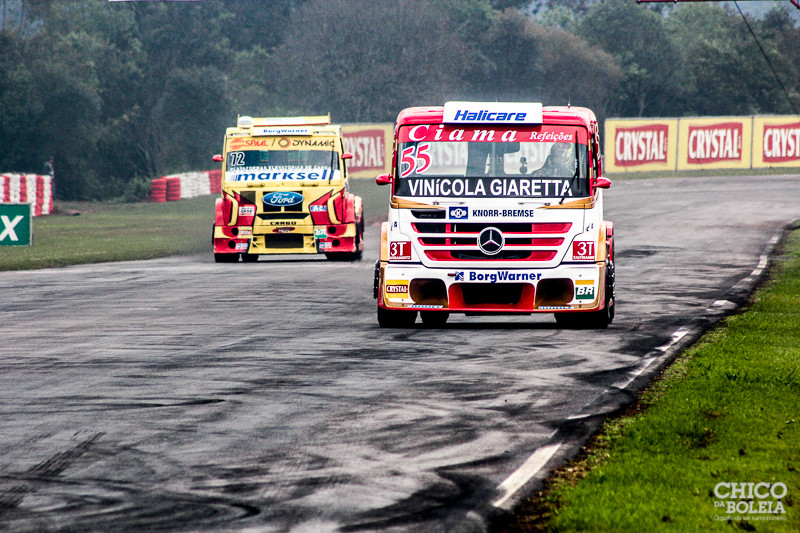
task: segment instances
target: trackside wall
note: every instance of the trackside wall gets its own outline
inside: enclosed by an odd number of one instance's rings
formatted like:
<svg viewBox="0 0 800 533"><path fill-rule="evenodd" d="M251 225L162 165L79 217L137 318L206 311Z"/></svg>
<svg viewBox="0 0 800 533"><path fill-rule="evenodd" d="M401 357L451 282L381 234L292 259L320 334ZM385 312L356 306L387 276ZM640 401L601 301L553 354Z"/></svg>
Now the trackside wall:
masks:
<svg viewBox="0 0 800 533"><path fill-rule="evenodd" d="M719 117L634 119L608 118L605 123L605 168L608 173L668 170L769 168L774 167L800 167L800 116L725 116Z"/></svg>

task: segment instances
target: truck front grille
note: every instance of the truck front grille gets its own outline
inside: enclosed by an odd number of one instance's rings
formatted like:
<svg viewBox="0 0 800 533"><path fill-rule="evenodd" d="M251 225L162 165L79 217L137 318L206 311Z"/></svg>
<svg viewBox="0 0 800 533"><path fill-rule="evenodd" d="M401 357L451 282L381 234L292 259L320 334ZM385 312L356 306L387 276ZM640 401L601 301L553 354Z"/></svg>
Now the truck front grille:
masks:
<svg viewBox="0 0 800 533"><path fill-rule="evenodd" d="M566 236L572 227L572 223L475 223L417 222L412 224L412 229L419 234L418 241L427 257L434 261L550 261L557 255L559 247L563 245ZM503 234L505 241L503 249L495 255L486 255L479 248L477 242L478 234L487 227L498 228Z"/></svg>
<svg viewBox="0 0 800 533"><path fill-rule="evenodd" d="M265 204L262 204L263 210L266 213L296 212L303 212L303 205L304 204L300 203L292 206L273 206Z"/></svg>
<svg viewBox="0 0 800 533"><path fill-rule="evenodd" d="M270 213L260 214L256 216L262 220L299 220L308 217L310 213L301 213L279 212L274 213Z"/></svg>
<svg viewBox="0 0 800 533"><path fill-rule="evenodd" d="M266 234L264 237L265 248L284 248L288 249L295 248L304 248L304 236L301 234Z"/></svg>

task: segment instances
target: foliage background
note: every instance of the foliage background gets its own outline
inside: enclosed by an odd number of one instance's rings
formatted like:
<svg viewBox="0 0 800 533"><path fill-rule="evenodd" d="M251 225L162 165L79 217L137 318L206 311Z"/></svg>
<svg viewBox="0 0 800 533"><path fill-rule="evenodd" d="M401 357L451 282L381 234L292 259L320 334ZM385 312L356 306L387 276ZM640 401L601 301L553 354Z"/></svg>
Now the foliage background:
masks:
<svg viewBox="0 0 800 533"><path fill-rule="evenodd" d="M59 200L133 200L147 191L146 180L163 174L208 168L210 156L219 151L223 129L234 123L237 115L270 116L331 113L334 122L392 122L401 108L414 105L438 105L452 99L544 102L588 106L603 120L607 116L665 116L793 113L793 108L773 76L739 14L720 4L638 5L632 0L221 0L201 2L109 2L105 0L0 0L0 170L41 173L43 161L54 156ZM750 23L795 102L800 107L800 33L784 5Z"/></svg>

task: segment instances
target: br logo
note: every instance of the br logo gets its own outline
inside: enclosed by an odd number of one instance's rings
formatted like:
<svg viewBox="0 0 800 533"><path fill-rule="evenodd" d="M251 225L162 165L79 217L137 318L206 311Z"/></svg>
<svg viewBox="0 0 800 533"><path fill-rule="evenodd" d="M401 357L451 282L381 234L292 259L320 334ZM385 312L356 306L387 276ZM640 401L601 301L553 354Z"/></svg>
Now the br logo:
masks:
<svg viewBox="0 0 800 533"><path fill-rule="evenodd" d="M584 299L593 300L595 297L595 291L593 285L576 285L576 299Z"/></svg>

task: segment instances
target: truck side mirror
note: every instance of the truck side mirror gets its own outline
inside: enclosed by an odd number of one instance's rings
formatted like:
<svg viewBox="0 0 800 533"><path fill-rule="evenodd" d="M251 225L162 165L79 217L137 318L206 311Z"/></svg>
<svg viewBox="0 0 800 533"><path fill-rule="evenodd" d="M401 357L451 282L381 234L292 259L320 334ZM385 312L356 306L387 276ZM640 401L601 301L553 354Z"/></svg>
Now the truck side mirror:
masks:
<svg viewBox="0 0 800 533"><path fill-rule="evenodd" d="M376 184L379 185L384 185L391 184L392 182L392 178L391 174L382 174L376 177Z"/></svg>
<svg viewBox="0 0 800 533"><path fill-rule="evenodd" d="M607 189L610 188L611 184L610 180L607 179L602 177L600 177L596 179L595 184L594 183L595 188L603 189Z"/></svg>
<svg viewBox="0 0 800 533"><path fill-rule="evenodd" d="M341 158L344 160L352 159L354 157L352 153L350 152L344 152L343 154L342 152Z"/></svg>
<svg viewBox="0 0 800 533"><path fill-rule="evenodd" d="M221 154L217 154L212 157L212 161L217 162L221 162L225 160Z"/></svg>

